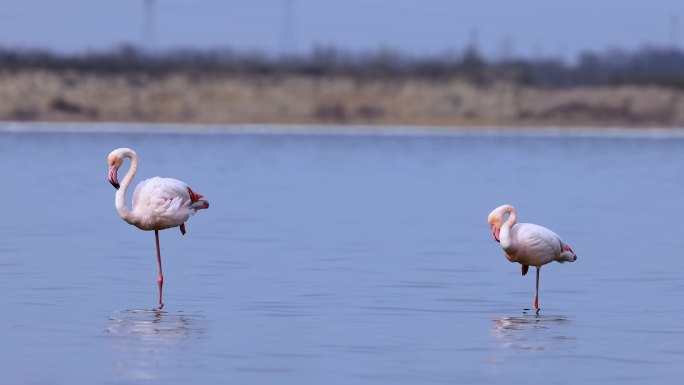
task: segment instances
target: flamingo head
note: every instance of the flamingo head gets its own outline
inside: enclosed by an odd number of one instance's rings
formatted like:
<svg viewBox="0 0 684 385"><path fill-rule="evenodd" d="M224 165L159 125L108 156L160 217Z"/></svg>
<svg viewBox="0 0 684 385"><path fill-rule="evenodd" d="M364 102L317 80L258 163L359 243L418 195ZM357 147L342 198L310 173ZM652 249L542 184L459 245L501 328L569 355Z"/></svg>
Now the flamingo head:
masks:
<svg viewBox="0 0 684 385"><path fill-rule="evenodd" d="M514 215L515 209L510 205L502 205L493 210L488 216L487 220L493 237L497 242L500 242L500 230L503 225L506 212L510 215Z"/></svg>
<svg viewBox="0 0 684 385"><path fill-rule="evenodd" d="M493 238L498 242L500 242L500 228L498 228L492 225L491 227L490 227Z"/></svg>
<svg viewBox="0 0 684 385"><path fill-rule="evenodd" d="M492 214L496 214L493 212L489 215L488 220L488 224L490 225L490 229L493 237L497 242L500 242L500 230L502 225L503 217L499 215L499 216Z"/></svg>
<svg viewBox="0 0 684 385"><path fill-rule="evenodd" d="M109 169L108 180L112 185L112 186L118 190L120 186L118 179L118 170L122 164L124 159L125 155L124 149L117 149L108 154L108 159Z"/></svg>

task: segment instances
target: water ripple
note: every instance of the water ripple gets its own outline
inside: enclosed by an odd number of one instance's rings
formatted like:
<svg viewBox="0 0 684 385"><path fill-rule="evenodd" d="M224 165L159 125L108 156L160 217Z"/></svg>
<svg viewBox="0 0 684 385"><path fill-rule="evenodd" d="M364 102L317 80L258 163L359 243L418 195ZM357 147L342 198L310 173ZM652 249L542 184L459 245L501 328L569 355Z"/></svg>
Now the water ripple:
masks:
<svg viewBox="0 0 684 385"><path fill-rule="evenodd" d="M124 379L145 380L159 379L162 375L165 367L172 367L180 364L191 365L185 362L177 362L176 352L185 348L188 342L202 337L206 332L203 316L178 313L170 313L158 310L136 309L130 309L118 312L109 318L109 323L105 331L112 336L112 347L115 356L112 363L112 368L117 376Z"/></svg>
<svg viewBox="0 0 684 385"><path fill-rule="evenodd" d="M527 350L545 350L557 348L566 342L576 340L576 336L569 334L571 328L567 327L574 323L569 317L560 315L525 314L521 316L502 316L496 317L491 321L495 324L490 330L491 335L497 340L501 341L500 347L504 349Z"/></svg>

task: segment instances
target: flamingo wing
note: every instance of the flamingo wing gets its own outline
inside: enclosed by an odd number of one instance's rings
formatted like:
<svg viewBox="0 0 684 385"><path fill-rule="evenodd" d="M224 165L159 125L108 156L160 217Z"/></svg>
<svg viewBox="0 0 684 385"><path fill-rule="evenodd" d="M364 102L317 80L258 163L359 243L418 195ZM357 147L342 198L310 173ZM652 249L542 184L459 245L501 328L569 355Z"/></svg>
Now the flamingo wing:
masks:
<svg viewBox="0 0 684 385"><path fill-rule="evenodd" d="M135 190L133 198L133 210L137 212L141 218L141 228L150 229L161 229L179 226L185 222L196 210L190 208L191 198L189 187L184 182L171 178L154 177L140 182Z"/></svg>
<svg viewBox="0 0 684 385"><path fill-rule="evenodd" d="M517 251L520 263L536 266L540 266L553 261L560 252L560 237L552 231L544 227L538 225L527 223L522 223L514 225L519 250Z"/></svg>

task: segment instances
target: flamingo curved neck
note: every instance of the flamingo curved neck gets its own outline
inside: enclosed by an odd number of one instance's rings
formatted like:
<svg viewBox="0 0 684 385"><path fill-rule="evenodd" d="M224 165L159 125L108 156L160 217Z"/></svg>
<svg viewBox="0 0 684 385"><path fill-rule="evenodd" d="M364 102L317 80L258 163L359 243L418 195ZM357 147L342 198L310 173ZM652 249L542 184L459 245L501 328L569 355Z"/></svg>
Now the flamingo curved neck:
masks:
<svg viewBox="0 0 684 385"><path fill-rule="evenodd" d="M510 214L506 220L502 225L500 231L500 243L503 249L508 252L514 252L514 247L513 240L511 236L511 232L512 228L516 223L517 218L517 214L515 210L512 206L506 206L502 212L502 218L506 213Z"/></svg>
<svg viewBox="0 0 684 385"><path fill-rule="evenodd" d="M120 185L120 189L116 191L115 200L115 205L121 218L127 222L132 224L134 218L132 213L126 205L126 193L137 171L138 165L138 159L136 153L129 149L128 151L124 152L123 156L131 159L131 164L129 169L122 181Z"/></svg>

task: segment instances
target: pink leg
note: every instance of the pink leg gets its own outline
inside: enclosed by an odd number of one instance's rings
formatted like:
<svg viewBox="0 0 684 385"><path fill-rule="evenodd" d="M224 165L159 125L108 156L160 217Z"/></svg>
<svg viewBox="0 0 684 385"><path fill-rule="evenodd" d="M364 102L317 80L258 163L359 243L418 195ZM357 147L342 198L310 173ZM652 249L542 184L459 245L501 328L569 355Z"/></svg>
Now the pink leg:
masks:
<svg viewBox="0 0 684 385"><path fill-rule="evenodd" d="M158 280L159 296L159 309L162 309L164 305L162 301L162 294L163 280L162 267L159 242L158 230L155 230L155 235L157 255L159 270Z"/></svg>
<svg viewBox="0 0 684 385"><path fill-rule="evenodd" d="M539 285L540 267L537 267L536 282L536 291L535 296L534 307L537 311L540 310L538 304L538 299Z"/></svg>

